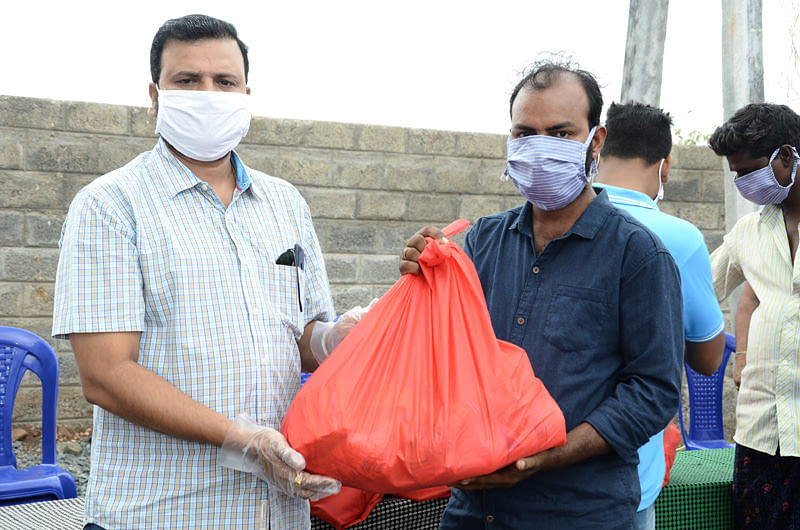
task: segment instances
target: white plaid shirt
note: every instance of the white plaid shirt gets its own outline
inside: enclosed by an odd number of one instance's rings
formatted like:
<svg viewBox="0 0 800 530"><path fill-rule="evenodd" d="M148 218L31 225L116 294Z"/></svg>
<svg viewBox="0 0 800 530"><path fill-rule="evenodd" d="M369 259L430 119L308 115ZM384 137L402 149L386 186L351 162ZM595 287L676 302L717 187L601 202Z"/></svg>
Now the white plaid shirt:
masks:
<svg viewBox="0 0 800 530"><path fill-rule="evenodd" d="M153 150L142 154L122 168L100 177L76 195L64 224L56 284L53 335L62 339L71 333L141 331L139 364L163 377L193 399L230 418L245 411L263 425L277 428L299 387L300 364L297 340L310 320L330 320L334 314L330 290L319 245L305 201L291 184L245 167L234 153L232 158L237 174L237 188L227 210L211 189L172 155L161 139ZM86 519L107 528L260 528L289 529L310 527L308 502L282 495L253 476L216 466L217 447L184 441L133 424L95 406L90 478L86 498ZM300 283L294 266L275 264L277 257L298 243L305 251L305 281ZM305 285L301 312L298 295L301 283Z"/></svg>

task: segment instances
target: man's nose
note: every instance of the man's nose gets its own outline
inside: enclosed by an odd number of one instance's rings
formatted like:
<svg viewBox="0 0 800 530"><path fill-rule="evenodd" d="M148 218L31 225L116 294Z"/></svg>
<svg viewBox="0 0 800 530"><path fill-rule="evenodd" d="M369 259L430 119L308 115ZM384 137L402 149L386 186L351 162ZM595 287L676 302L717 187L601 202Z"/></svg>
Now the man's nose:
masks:
<svg viewBox="0 0 800 530"><path fill-rule="evenodd" d="M215 83L213 77L206 76L201 77L197 87L198 90L207 91L219 91L223 89L218 85L220 84Z"/></svg>

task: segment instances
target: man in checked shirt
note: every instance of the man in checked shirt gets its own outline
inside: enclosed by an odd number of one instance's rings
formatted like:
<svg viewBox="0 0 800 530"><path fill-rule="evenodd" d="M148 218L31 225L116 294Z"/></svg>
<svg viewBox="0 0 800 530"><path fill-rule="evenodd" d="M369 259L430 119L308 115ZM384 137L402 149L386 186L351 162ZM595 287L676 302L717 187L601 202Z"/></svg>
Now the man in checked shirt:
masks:
<svg viewBox="0 0 800 530"><path fill-rule="evenodd" d="M307 204L291 184L246 167L233 150L246 133L250 122L247 49L231 24L198 14L167 21L156 33L151 50L150 114L157 117L158 144L121 168L99 178L76 194L63 228L56 286L53 335L71 340L86 399L95 405L91 470L86 499L86 528L308 528L310 499L337 492L341 486L335 479L305 473L303 456L292 450L276 429L298 389L301 369L312 370L352 325L352 319L330 325L334 309L326 272ZM217 464L221 446L227 450L227 468Z"/></svg>

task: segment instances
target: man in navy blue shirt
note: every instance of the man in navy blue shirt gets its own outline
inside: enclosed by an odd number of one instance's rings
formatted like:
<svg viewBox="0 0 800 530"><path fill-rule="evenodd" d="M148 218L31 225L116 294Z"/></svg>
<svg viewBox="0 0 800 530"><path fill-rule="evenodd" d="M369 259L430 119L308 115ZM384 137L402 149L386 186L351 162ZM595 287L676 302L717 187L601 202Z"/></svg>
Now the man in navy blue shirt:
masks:
<svg viewBox="0 0 800 530"><path fill-rule="evenodd" d="M598 126L603 98L592 74L558 63L537 64L520 82L511 95L511 124L506 175L527 200L523 206L479 219L466 238L464 249L476 265L497 337L521 346L528 354L534 370L564 412L567 430L567 444L523 459L489 475L468 479L456 484L440 525L445 529L522 528L550 529L631 529L640 497L637 449L669 423L679 405L684 336L679 273L672 257L657 237L630 216L611 205L605 192L595 190L588 182L605 137L605 128ZM403 274L419 272L417 259L425 246L425 236L443 237L439 230L427 226L406 242L400 267Z"/></svg>

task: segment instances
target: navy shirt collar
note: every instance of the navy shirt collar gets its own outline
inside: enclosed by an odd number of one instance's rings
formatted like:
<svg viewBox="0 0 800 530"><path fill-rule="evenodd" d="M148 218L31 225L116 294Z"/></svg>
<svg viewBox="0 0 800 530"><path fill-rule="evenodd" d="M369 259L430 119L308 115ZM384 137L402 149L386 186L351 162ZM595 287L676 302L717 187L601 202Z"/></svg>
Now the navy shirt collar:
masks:
<svg viewBox="0 0 800 530"><path fill-rule="evenodd" d="M567 237L572 234L591 240L596 236L613 206L610 202L607 193L605 189L594 187L597 196L563 237ZM517 217L509 227L509 230L517 230L522 234L527 236L533 239L532 216L532 204L527 201L521 209Z"/></svg>

